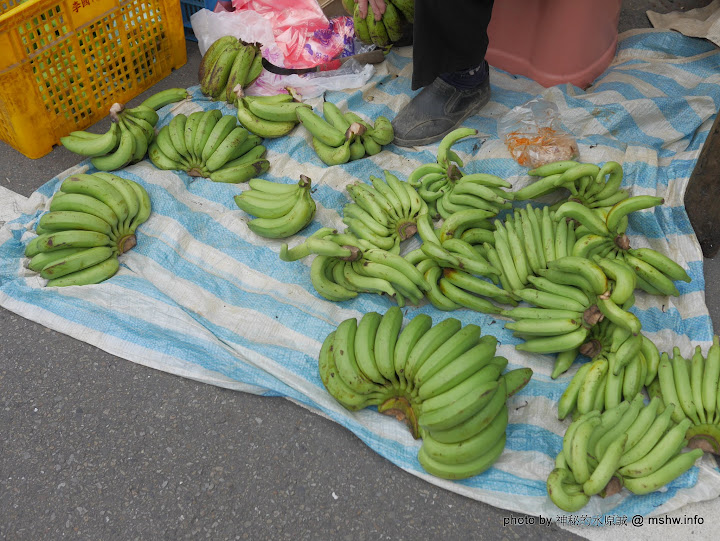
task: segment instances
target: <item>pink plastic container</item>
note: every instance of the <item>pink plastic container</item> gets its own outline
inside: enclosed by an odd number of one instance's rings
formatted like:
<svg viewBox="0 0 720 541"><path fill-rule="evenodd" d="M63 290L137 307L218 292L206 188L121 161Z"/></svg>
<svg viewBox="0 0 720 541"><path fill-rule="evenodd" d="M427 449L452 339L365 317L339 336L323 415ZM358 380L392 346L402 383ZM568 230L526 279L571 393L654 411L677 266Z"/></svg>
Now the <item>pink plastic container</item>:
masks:
<svg viewBox="0 0 720 541"><path fill-rule="evenodd" d="M559 84L569 83L585 89L605 70L615 56L617 41L617 30L622 0L496 0L488 30L489 44L486 59L490 65L517 75L524 75L547 87Z"/></svg>

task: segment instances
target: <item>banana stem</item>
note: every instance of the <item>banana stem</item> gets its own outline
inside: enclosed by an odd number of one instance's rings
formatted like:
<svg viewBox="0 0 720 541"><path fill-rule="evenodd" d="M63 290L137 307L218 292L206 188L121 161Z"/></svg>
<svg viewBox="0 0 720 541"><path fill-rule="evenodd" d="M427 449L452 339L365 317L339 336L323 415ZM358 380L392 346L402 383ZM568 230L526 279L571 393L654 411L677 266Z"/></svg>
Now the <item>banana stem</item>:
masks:
<svg viewBox="0 0 720 541"><path fill-rule="evenodd" d="M352 253L348 256L339 258L345 261L353 261L357 260L361 258L363 254L361 250L358 247L349 245L343 245L342 248L348 249Z"/></svg>
<svg viewBox="0 0 720 541"><path fill-rule="evenodd" d="M112 121L117 123L120 119L120 115L124 109L124 105L120 103L114 103L111 107L109 111L109 115Z"/></svg>
<svg viewBox="0 0 720 541"><path fill-rule="evenodd" d="M596 339L593 339L581 345L578 352L588 357L593 358L599 354L603 349L602 345L600 341Z"/></svg>
<svg viewBox="0 0 720 541"><path fill-rule="evenodd" d="M300 175L300 180L298 184L300 188L309 188L311 185L311 179L305 175Z"/></svg>
<svg viewBox="0 0 720 541"><path fill-rule="evenodd" d="M592 305L584 311L583 316L583 320L587 325L591 327L595 325L604 319L604 315L599 309L596 305Z"/></svg>
<svg viewBox="0 0 720 541"><path fill-rule="evenodd" d="M616 246L622 250L629 250L630 246L629 239L626 234L622 234L617 236L614 240Z"/></svg>
<svg viewBox="0 0 720 541"><path fill-rule="evenodd" d="M131 234L123 237L119 240L117 245L119 253L121 254L126 252L133 248L137 244L137 240L135 235Z"/></svg>
<svg viewBox="0 0 720 541"><path fill-rule="evenodd" d="M414 235L417 231L417 227L416 223L411 221L407 221L399 224L396 229L399 237L401 241L406 240Z"/></svg>
<svg viewBox="0 0 720 541"><path fill-rule="evenodd" d="M452 181L456 181L460 179L463 175L459 167L455 163L451 163L447 168L447 172L446 174L448 179Z"/></svg>
<svg viewBox="0 0 720 541"><path fill-rule="evenodd" d="M415 440L420 438L418 422L418 416L415 411L412 400L405 396L392 396L378 406L378 412L395 417L398 421L405 422Z"/></svg>

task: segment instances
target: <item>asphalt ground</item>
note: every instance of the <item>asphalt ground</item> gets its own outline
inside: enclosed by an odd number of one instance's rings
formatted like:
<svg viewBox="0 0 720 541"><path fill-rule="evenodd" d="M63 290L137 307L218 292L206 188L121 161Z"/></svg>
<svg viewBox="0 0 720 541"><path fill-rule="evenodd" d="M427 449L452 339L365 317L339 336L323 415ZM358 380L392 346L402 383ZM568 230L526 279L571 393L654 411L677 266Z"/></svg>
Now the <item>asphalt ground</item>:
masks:
<svg viewBox="0 0 720 541"><path fill-rule="evenodd" d="M260 397L202 384L120 359L0 308L0 538L10 540L249 539L253 540L476 539L509 540L523 538L560 541L580 538L554 525L543 527L520 524L524 517L433 486L403 471L376 454L348 430L284 399ZM42 159L31 160L0 142L0 185L27 196L54 176L78 163L78 157L59 146ZM685 2L625 0L618 31L650 27L645 10L665 12L705 5L705 1ZM165 88L197 85L198 50L195 42L187 42L188 62L137 100ZM720 322L718 291L720 268L716 259L705 260L706 301L714 321ZM106 119L90 130L101 131Z"/></svg>

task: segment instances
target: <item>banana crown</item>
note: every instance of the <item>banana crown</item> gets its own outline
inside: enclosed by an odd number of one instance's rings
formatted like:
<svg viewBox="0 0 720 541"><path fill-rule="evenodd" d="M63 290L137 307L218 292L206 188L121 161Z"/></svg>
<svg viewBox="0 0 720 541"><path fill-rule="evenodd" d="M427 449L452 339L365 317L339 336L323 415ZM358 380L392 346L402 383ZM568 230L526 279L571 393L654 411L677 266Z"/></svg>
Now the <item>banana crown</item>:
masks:
<svg viewBox="0 0 720 541"><path fill-rule="evenodd" d="M162 127L148 149L151 162L160 169L186 171L190 176L205 177L215 182L232 183L242 183L269 170L269 161L265 159L266 147L259 143L263 140L238 124L237 119L234 115L223 115L219 109L211 109L206 111L196 112L189 115L178 114L166 125Z"/></svg>

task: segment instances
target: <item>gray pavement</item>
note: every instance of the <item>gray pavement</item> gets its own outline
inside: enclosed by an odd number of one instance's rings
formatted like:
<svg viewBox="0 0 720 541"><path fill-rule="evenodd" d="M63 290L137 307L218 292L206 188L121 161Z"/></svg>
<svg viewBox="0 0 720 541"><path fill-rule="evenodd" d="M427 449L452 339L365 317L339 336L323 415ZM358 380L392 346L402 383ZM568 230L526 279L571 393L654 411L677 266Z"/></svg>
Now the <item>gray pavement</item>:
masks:
<svg viewBox="0 0 720 541"><path fill-rule="evenodd" d="M284 399L258 397L202 384L131 363L0 308L0 538L12 540L251 539L351 540L376 539L580 539L556 527L503 526L503 519L523 517L438 488L403 471L377 455L347 430ZM59 146L42 159L30 160L0 142L1 185L27 196L55 175L78 163L78 157ZM703 5L708 2L625 1L619 31L648 26L645 9L664 12ZM164 88L195 85L199 58L196 43L187 42L188 63L138 99ZM716 259L706 260L707 302L714 321L720 322L717 296L720 267Z"/></svg>

